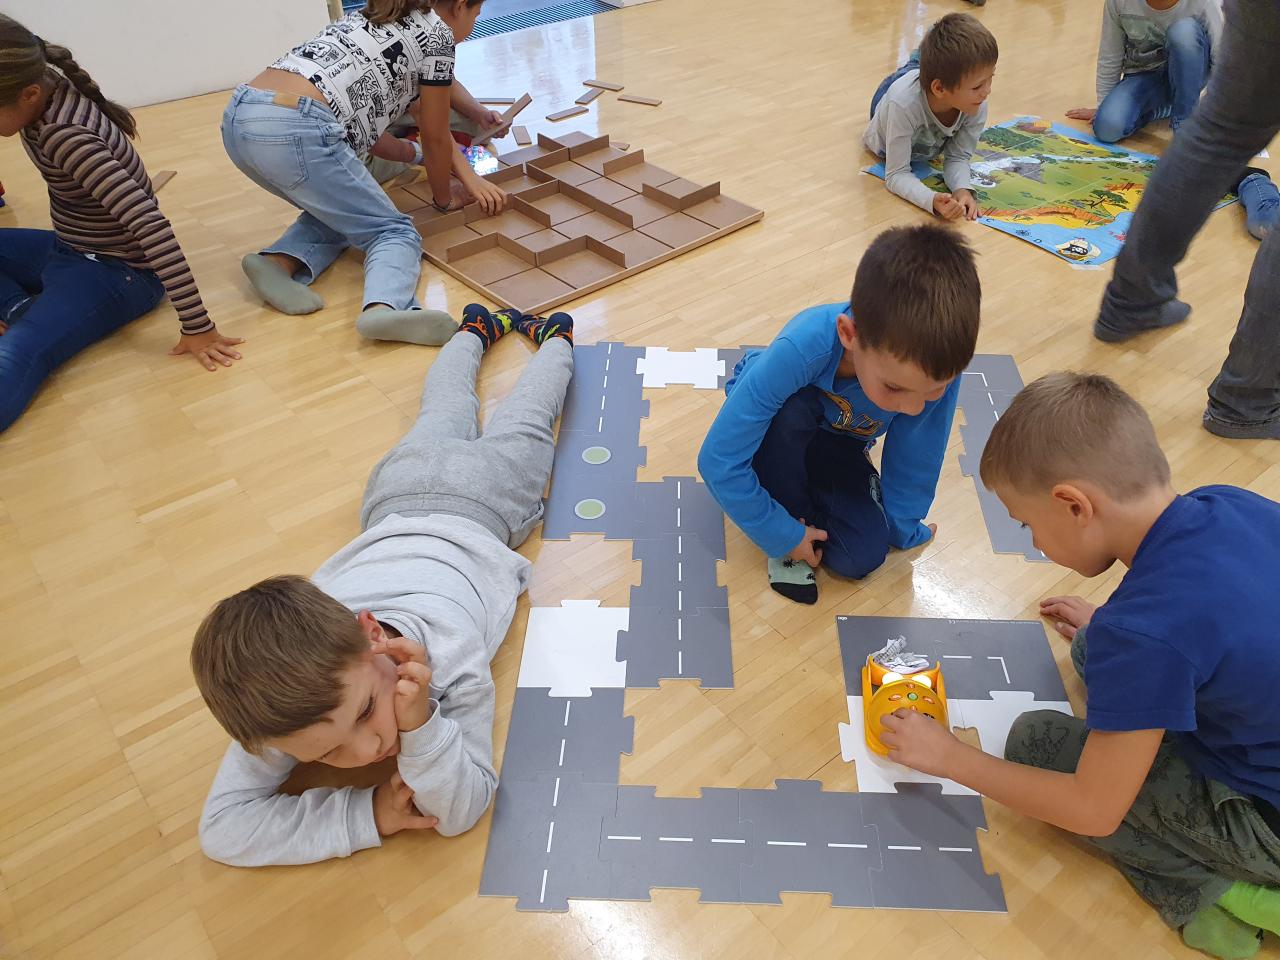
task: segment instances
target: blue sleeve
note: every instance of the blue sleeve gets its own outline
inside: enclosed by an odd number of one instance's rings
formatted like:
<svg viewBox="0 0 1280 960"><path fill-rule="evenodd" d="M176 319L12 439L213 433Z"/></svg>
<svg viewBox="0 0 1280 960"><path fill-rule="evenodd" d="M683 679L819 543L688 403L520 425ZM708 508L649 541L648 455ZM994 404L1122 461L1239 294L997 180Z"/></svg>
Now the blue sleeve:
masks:
<svg viewBox="0 0 1280 960"><path fill-rule="evenodd" d="M927 541L932 536L922 521L931 507L950 434L959 392L959 376L938 400L932 402L917 416L898 415L891 422L886 435L882 464L882 495L891 544L900 549L909 549Z"/></svg>
<svg viewBox="0 0 1280 960"><path fill-rule="evenodd" d="M709 430L698 456L698 469L710 492L730 519L770 557L783 557L801 542L805 526L791 516L761 485L751 463L775 415L790 396L813 380L799 349L787 339L777 339L742 372Z"/></svg>
<svg viewBox="0 0 1280 960"><path fill-rule="evenodd" d="M1155 638L1107 623L1104 616L1096 615L1085 631L1087 643L1085 677L1087 700L1086 726L1090 729L1121 732L1151 729L1190 731L1197 729L1195 668L1181 653Z"/></svg>

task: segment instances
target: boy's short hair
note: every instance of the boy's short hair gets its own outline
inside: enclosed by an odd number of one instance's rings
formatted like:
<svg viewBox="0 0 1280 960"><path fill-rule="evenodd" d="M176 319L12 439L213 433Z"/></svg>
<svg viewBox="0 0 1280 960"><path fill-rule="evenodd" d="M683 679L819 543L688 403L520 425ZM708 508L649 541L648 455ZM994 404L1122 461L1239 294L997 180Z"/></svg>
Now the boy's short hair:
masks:
<svg viewBox="0 0 1280 960"><path fill-rule="evenodd" d="M994 428L981 457L980 474L986 487L1009 486L1023 493L1046 492L1058 483L1085 480L1103 489L1110 496L1123 502L1170 481L1170 469L1146 411L1114 381L1104 375L1057 371L1042 377L1020 391Z"/></svg>
<svg viewBox="0 0 1280 960"><path fill-rule="evenodd" d="M283 737L327 719L326 715L340 704L343 693L343 673L369 646L354 614L302 576L278 576L264 580L216 604L196 630L190 659L197 686L214 717L246 750L257 754L267 740Z"/></svg>
<svg viewBox="0 0 1280 960"><path fill-rule="evenodd" d="M976 346L981 304L981 288L971 247L956 231L935 225L893 228L880 234L865 252L857 268L851 299L852 312L860 342L867 347L888 352L904 361L914 362L935 381L949 380L960 374L971 360Z"/></svg>
<svg viewBox="0 0 1280 960"><path fill-rule="evenodd" d="M955 89L967 75L982 68L993 65L998 61L998 44L992 33L973 16L965 13L952 13L946 15L933 24L922 40L919 50L920 84L927 90L936 78L945 90Z"/></svg>

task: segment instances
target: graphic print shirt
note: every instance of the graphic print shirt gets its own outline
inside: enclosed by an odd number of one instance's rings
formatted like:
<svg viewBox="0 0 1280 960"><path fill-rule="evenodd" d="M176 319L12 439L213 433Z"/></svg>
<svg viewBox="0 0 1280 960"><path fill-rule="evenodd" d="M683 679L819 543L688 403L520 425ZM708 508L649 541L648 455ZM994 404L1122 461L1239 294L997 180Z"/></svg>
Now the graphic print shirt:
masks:
<svg viewBox="0 0 1280 960"><path fill-rule="evenodd" d="M1123 75L1160 69L1166 62L1165 41L1168 29L1175 22L1189 17L1198 20L1210 38L1211 58L1216 54L1221 37L1223 18L1219 0L1181 0L1168 10L1155 10L1144 0L1107 0L1104 10L1096 77L1097 94L1099 104L1117 84Z"/></svg>
<svg viewBox="0 0 1280 960"><path fill-rule="evenodd" d="M455 61L455 42L451 29L433 12L415 12L400 20L385 24L373 24L358 10L325 27L315 38L299 46L273 63L271 67L300 75L319 88L338 120L345 126L347 142L358 155L364 157L380 136L419 96L419 86L451 86Z"/></svg>

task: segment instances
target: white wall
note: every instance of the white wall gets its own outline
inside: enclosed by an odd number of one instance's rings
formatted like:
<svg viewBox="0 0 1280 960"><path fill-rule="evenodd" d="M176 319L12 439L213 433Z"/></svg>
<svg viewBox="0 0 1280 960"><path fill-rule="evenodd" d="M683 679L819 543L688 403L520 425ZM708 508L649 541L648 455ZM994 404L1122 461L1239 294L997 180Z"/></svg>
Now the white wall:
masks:
<svg viewBox="0 0 1280 960"><path fill-rule="evenodd" d="M80 64L93 76L108 97L132 107L230 89L254 76L291 47L306 40L328 22L326 0L3 0L2 9L47 41L69 47Z"/></svg>

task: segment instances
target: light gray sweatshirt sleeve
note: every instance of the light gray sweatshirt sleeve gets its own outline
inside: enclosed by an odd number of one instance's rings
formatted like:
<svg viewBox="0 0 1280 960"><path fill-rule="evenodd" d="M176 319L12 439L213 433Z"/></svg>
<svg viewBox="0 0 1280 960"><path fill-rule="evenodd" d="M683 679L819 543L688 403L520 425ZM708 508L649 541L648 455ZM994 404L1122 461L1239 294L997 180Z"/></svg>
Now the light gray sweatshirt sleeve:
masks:
<svg viewBox="0 0 1280 960"><path fill-rule="evenodd" d="M267 748L259 758L234 742L227 749L208 796L199 825L200 843L205 854L215 861L242 867L302 864L351 855L355 851L381 845L373 814L371 788L312 788L295 797L277 792L296 764L292 756Z"/></svg>
<svg viewBox="0 0 1280 960"><path fill-rule="evenodd" d="M475 825L491 803L497 786L497 777L493 762L493 733L495 690L491 678L471 678L450 688L444 695L444 708L435 702L431 718L417 730L402 733L398 766L401 776L414 793L415 804L424 815L438 817L438 833L451 837L464 832Z"/></svg>
<svg viewBox="0 0 1280 960"><path fill-rule="evenodd" d="M944 181L951 192L961 189L971 189L971 161L981 135L986 128L987 108L985 102L975 115L966 117L944 148Z"/></svg>
<svg viewBox="0 0 1280 960"><path fill-rule="evenodd" d="M885 117L884 140L885 183L888 190L933 214L934 192L915 176L911 168L913 148L914 123L906 110L898 109L889 109Z"/></svg>
<svg viewBox="0 0 1280 960"><path fill-rule="evenodd" d="M1205 0L1203 22L1209 35L1211 45L1210 56L1211 64L1215 65L1220 62L1222 35L1224 20L1222 8L1218 0Z"/></svg>
<svg viewBox="0 0 1280 960"><path fill-rule="evenodd" d="M1119 14L1116 0L1105 0L1096 72L1096 87L1098 104L1100 105L1109 92L1117 85L1122 76L1125 50L1125 35L1119 19Z"/></svg>

